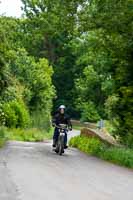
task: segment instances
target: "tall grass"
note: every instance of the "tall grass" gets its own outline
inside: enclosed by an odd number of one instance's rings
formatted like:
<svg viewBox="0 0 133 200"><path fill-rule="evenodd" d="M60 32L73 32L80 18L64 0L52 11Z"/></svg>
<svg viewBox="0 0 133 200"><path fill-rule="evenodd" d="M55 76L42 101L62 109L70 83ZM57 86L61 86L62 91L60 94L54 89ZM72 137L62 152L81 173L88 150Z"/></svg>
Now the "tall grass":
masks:
<svg viewBox="0 0 133 200"><path fill-rule="evenodd" d="M70 146L75 147L88 154L90 154L101 158L102 159L106 160L119 165L125 166L131 168L133 168L133 149L121 147L116 147L108 145L100 141L99 139L95 138L89 138L81 136L76 136L70 140Z"/></svg>
<svg viewBox="0 0 133 200"><path fill-rule="evenodd" d="M51 139L52 137L52 129L48 132L44 130L36 128L25 129L21 129L17 128L19 129L12 129L8 130L8 140L26 141L31 142L40 142L46 139Z"/></svg>
<svg viewBox="0 0 133 200"><path fill-rule="evenodd" d="M38 128L46 131L49 132L51 128L50 120L50 116L48 112L48 114L44 111L34 111L32 114L32 115L31 119L32 117L32 122L31 127L34 128Z"/></svg>
<svg viewBox="0 0 133 200"><path fill-rule="evenodd" d="M0 148L3 147L3 146L5 143L7 139L7 129L4 127L0 127Z"/></svg>
<svg viewBox="0 0 133 200"><path fill-rule="evenodd" d="M50 120L50 116L46 112L40 111L35 111L32 115L31 120L32 122L28 128L12 128L0 127L0 146L1 148L4 144L6 140L10 140L25 141L34 142L38 142L42 141L46 139L51 139L53 134L53 130L51 127Z"/></svg>

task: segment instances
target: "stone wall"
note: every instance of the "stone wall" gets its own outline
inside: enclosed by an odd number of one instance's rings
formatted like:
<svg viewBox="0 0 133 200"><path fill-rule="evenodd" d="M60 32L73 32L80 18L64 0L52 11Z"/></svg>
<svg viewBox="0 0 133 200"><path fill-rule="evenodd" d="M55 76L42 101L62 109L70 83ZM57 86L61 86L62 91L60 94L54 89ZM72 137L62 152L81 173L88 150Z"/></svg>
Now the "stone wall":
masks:
<svg viewBox="0 0 133 200"><path fill-rule="evenodd" d="M102 130L94 129L87 128L83 128L81 131L81 136L85 136L90 138L95 137L93 138L98 138L103 142L105 142L111 145L119 146L115 139L110 135L106 133Z"/></svg>

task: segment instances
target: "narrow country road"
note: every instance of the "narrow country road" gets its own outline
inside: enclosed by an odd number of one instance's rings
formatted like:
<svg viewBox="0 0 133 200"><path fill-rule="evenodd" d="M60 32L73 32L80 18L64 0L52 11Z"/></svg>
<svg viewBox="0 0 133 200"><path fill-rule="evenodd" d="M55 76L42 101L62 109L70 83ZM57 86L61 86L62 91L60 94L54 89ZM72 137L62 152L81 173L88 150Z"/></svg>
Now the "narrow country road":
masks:
<svg viewBox="0 0 133 200"><path fill-rule="evenodd" d="M62 156L57 155L51 151L51 141L47 141L43 143L34 143L12 142L8 142L5 148L0 151L0 200L69 200L133 200L133 171L111 164L90 156L84 154L75 149L68 149L66 153ZM74 131L72 135L77 135L79 131Z"/></svg>

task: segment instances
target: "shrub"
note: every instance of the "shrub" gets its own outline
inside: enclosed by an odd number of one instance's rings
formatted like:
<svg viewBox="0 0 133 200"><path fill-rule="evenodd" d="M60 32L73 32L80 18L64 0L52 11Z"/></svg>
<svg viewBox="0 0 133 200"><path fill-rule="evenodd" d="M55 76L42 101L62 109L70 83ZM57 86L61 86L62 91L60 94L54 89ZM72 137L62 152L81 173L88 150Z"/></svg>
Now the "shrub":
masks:
<svg viewBox="0 0 133 200"><path fill-rule="evenodd" d="M83 106L83 111L81 115L81 120L84 121L96 122L97 121L101 118L100 117L95 106L93 102L87 102L89 103L84 103Z"/></svg>
<svg viewBox="0 0 133 200"><path fill-rule="evenodd" d="M0 146L1 148L4 144L7 138L7 131L5 127L0 127Z"/></svg>
<svg viewBox="0 0 133 200"><path fill-rule="evenodd" d="M16 127L27 127L30 122L30 117L28 111L28 110L23 102L21 101L17 102L19 101L13 101L11 105L13 109L15 112L16 116L18 116L17 125Z"/></svg>
<svg viewBox="0 0 133 200"><path fill-rule="evenodd" d="M3 111L5 115L5 125L9 127L16 127L17 123L18 117L15 113L14 109L12 108L10 103L5 103L3 106Z"/></svg>
<svg viewBox="0 0 133 200"><path fill-rule="evenodd" d="M5 114L2 109L0 105L0 126L6 125L5 124L5 119L6 121L5 117Z"/></svg>
<svg viewBox="0 0 133 200"><path fill-rule="evenodd" d="M127 146L131 148L133 148L133 133L128 133L122 140L123 143Z"/></svg>
<svg viewBox="0 0 133 200"><path fill-rule="evenodd" d="M80 142L81 137L79 136L71 138L70 142L69 143L70 146L75 147L77 148Z"/></svg>
<svg viewBox="0 0 133 200"><path fill-rule="evenodd" d="M118 136L123 144L131 148L132 147L133 147L133 107L133 86L125 86L119 88L119 94L114 94L108 97L105 104L106 111L108 115L109 120L113 122L114 132L115 135Z"/></svg>
<svg viewBox="0 0 133 200"><path fill-rule="evenodd" d="M24 103L21 101L13 100L15 101L8 102L3 104L3 109L5 116L6 121L5 122L6 126L11 128L14 127L27 127L30 122L30 117L27 109Z"/></svg>
<svg viewBox="0 0 133 200"><path fill-rule="evenodd" d="M50 121L50 117L49 113L48 113L44 110L39 111L41 110L37 110L33 112L32 113L32 118L31 116L32 120L32 127L36 127L40 129L46 130L48 132L50 131L51 125Z"/></svg>
<svg viewBox="0 0 133 200"><path fill-rule="evenodd" d="M97 154L97 151L98 153L101 147L101 143L99 139L94 138L88 139L86 137L80 136L78 136L73 138L70 140L70 146L79 148L80 150L85 152L88 153L93 154L93 155Z"/></svg>

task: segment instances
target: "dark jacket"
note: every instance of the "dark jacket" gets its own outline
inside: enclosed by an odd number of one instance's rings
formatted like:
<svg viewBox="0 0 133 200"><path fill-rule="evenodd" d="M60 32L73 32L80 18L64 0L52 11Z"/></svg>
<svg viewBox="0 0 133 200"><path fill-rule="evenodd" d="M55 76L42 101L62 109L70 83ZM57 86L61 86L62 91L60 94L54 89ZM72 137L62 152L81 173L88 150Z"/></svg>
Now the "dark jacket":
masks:
<svg viewBox="0 0 133 200"><path fill-rule="evenodd" d="M58 126L60 124L64 124L68 125L68 127L72 129L72 126L71 121L69 116L65 114L58 113L56 114L55 114L52 120L52 123L57 125Z"/></svg>

